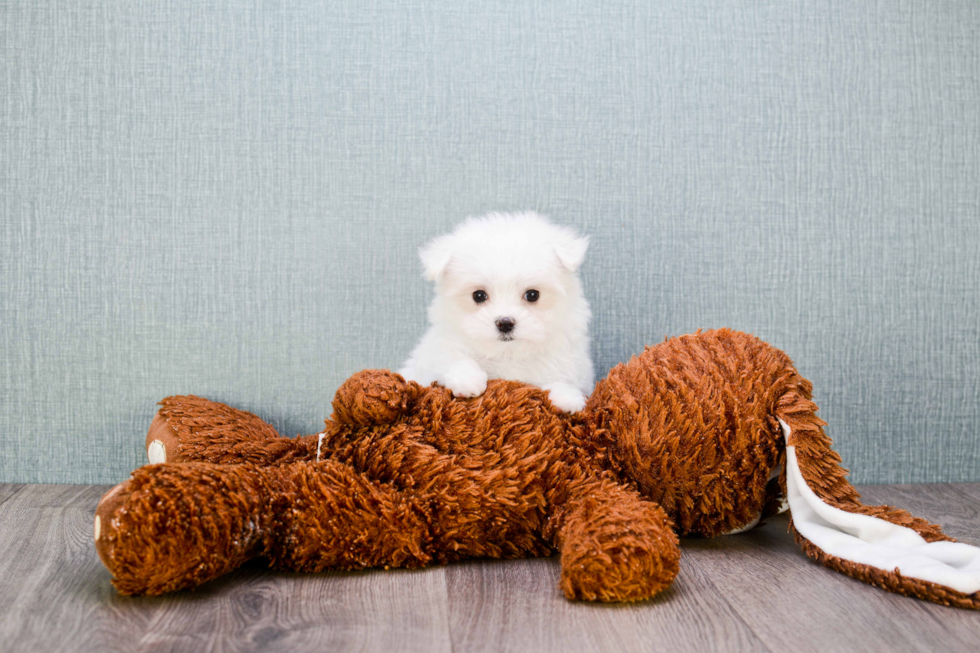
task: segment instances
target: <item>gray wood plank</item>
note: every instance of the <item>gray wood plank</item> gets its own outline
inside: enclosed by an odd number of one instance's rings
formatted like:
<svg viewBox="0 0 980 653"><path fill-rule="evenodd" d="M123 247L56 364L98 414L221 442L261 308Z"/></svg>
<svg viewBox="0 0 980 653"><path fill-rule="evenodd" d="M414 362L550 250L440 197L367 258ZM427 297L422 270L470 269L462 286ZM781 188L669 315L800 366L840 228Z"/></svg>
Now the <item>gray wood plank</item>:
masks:
<svg viewBox="0 0 980 653"><path fill-rule="evenodd" d="M387 651L450 652L444 572L441 568L416 571L395 570L309 575L279 573L266 569L258 562L194 591L170 596L140 642L138 651Z"/></svg>
<svg viewBox="0 0 980 653"><path fill-rule="evenodd" d="M976 612L949 608L885 592L820 566L804 557L787 531L788 519L783 515L748 533L724 538L685 541L685 552L713 552L712 556L699 559L710 582L734 600L737 611L770 648L797 651L896 651L975 650L980 637L980 620ZM968 521L975 512L956 489L928 485L924 489L876 486L860 488L866 502L890 502L966 535L977 533L977 523Z"/></svg>
<svg viewBox="0 0 980 653"><path fill-rule="evenodd" d="M941 525L946 533L960 541L980 546L980 483L961 483L957 484L885 485L863 486L859 489L862 495L862 502L873 504L888 504L903 508L916 515Z"/></svg>
<svg viewBox="0 0 980 653"><path fill-rule="evenodd" d="M973 500L975 502L980 503L980 483L958 483L956 484L946 484L946 487L950 487L954 489ZM893 487L891 486L880 486L883 487Z"/></svg>
<svg viewBox="0 0 980 653"><path fill-rule="evenodd" d="M444 569L311 575L273 573L258 562L194 591L159 597L122 597L115 590L91 543L95 504L108 486L27 486L0 505L0 569L0 638L5 650L58 651L291 651L314 650L349 651L450 651Z"/></svg>
<svg viewBox="0 0 980 653"><path fill-rule="evenodd" d="M651 601L622 605L599 604L567 601L558 588L560 569L557 557L509 561L475 561L449 566L446 571L449 591L449 617L454 651L594 651L598 652L661 651L754 651L767 650L761 641L742 620L724 597L704 589L706 581L697 565L686 557L682 558L682 573L669 591Z"/></svg>
<svg viewBox="0 0 980 653"><path fill-rule="evenodd" d="M69 485L47 484L32 484L28 485L11 485L17 490L10 494L7 500L3 502L3 506L13 508L37 509L52 508L57 509L64 508L91 509L94 516L94 509L100 497L113 486L107 485Z"/></svg>
<svg viewBox="0 0 980 653"><path fill-rule="evenodd" d="M886 593L835 573L806 559L786 532L786 520L780 517L749 533L725 538L684 541L681 574L672 589L651 602L611 606L567 602L558 591L558 558L510 561L476 561L427 570L308 575L272 572L257 562L195 591L154 598L122 598L112 587L91 543L95 503L108 486L0 486L0 647L4 650L59 651L302 651L307 650L458 651L619 651L700 650L887 651L975 650L980 637L980 615ZM867 486L861 489L866 501L892 503L939 523L960 540L980 543L980 484L914 486Z"/></svg>
<svg viewBox="0 0 980 653"><path fill-rule="evenodd" d="M23 484L0 484L0 505L1 505L26 486Z"/></svg>
<svg viewBox="0 0 980 653"><path fill-rule="evenodd" d="M101 486L27 486L0 506L0 577L0 640L9 650L52 651L81 650L132 651L153 616L156 602L138 604L116 593L109 583L109 575L97 558L92 543L92 524L96 502L106 488Z"/></svg>

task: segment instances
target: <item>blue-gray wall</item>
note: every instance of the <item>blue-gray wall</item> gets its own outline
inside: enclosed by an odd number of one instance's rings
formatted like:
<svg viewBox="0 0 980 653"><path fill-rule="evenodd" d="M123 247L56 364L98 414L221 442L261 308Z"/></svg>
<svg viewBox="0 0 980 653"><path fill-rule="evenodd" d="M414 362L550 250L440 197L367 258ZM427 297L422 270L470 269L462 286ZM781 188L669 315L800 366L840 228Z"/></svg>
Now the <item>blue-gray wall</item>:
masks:
<svg viewBox="0 0 980 653"><path fill-rule="evenodd" d="M685 2L347 2L6 0L0 6L0 481L115 482L143 462L142 441L156 401L170 393L199 393L259 412L290 434L317 430L338 384L356 369L398 365L424 328L425 289L415 248L465 215L493 209L538 209L593 235L584 280L595 311L594 352L600 372L665 336L717 325L749 330L785 349L812 380L830 432L857 482L980 481L980 4L974 0Z"/></svg>

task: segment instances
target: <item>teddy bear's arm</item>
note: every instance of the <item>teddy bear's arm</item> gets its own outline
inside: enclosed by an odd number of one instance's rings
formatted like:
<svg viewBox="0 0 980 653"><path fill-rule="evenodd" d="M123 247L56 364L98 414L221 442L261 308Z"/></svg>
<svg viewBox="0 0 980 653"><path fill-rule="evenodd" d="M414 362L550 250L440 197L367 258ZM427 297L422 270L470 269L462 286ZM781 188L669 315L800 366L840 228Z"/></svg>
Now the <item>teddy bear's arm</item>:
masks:
<svg viewBox="0 0 980 653"><path fill-rule="evenodd" d="M647 599L670 586L679 569L679 543L669 518L658 505L642 497L636 492L606 478L593 478L576 482L568 489L565 503L554 512L553 541L561 556L561 588L567 598L616 602Z"/></svg>
<svg viewBox="0 0 980 653"><path fill-rule="evenodd" d="M332 403L334 410L333 420L339 423L357 427L390 424L394 422L406 412L425 389L414 381L406 381L401 375L385 370L363 370L353 375L343 383L336 393Z"/></svg>
<svg viewBox="0 0 980 653"><path fill-rule="evenodd" d="M311 458L311 450L315 449L317 435L293 439L281 437L273 427L254 414L196 396L171 396L161 401L159 410L152 420L146 439L147 456L150 463L175 462L207 462L221 464L251 463L256 464L282 463Z"/></svg>

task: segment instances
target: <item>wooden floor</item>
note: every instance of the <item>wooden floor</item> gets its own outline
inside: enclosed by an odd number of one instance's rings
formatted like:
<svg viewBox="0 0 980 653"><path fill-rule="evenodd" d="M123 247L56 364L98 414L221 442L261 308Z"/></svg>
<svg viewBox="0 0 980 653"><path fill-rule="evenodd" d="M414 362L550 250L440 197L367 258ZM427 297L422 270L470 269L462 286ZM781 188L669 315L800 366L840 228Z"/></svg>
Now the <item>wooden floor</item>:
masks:
<svg viewBox="0 0 980 653"><path fill-rule="evenodd" d="M128 598L117 595L91 544L94 507L105 486L0 485L0 651L402 651L920 651L980 651L980 612L952 609L886 593L817 566L801 554L786 531L786 518L780 517L749 533L710 540L684 540L681 573L671 590L655 600L639 604L611 606L568 602L558 593L558 560L479 561L426 570L302 575L269 572L256 563L196 591L155 598ZM861 489L866 501L893 503L944 525L949 533L969 543L980 544L980 484L866 487Z"/></svg>

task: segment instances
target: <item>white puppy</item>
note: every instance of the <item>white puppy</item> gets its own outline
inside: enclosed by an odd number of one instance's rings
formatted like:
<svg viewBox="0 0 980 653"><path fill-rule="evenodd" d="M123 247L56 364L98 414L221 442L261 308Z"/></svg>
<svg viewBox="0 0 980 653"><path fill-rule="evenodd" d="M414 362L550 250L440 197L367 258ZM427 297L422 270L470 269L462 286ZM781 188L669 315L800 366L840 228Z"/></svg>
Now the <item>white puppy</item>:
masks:
<svg viewBox="0 0 980 653"><path fill-rule="evenodd" d="M449 234L437 238L420 250L425 277L436 283L436 295L428 311L430 327L399 373L426 386L434 381L450 389L458 397L473 397L483 394L488 379L499 378L530 383L549 391L550 400L563 411L580 411L593 387L594 377L589 348L588 325L592 315L577 275L588 246L588 237L581 237L569 228L557 226L538 214L530 212L513 214L492 213L482 217L468 219Z"/></svg>

